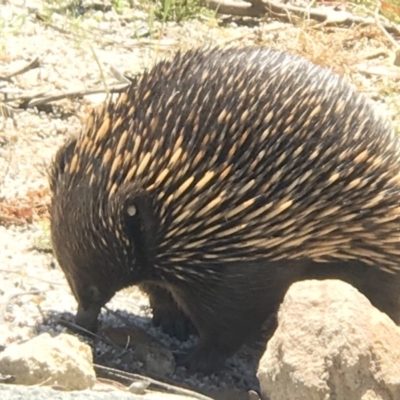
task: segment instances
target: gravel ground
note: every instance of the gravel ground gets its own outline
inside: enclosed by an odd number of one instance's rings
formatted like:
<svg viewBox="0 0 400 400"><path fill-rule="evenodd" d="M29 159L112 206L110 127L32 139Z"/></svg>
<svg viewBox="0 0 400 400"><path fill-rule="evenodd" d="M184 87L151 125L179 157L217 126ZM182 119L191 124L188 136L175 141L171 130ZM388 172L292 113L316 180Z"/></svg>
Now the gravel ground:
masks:
<svg viewBox="0 0 400 400"><path fill-rule="evenodd" d="M149 13L140 8L126 9L119 15L112 6L104 12L93 10L77 17L52 11L60 2L32 1L27 2L10 0L0 7L0 76L5 76L27 65L37 57L40 62L40 67L14 77L9 81L0 81L0 92L9 97L42 93L46 94L103 87L118 83L110 67L130 76L140 72L160 57L169 56L174 49L213 43L228 45L240 38L240 45L263 44L290 49L316 56L307 45L307 37L296 44L292 38L299 38L298 30L276 29L274 23L264 25L228 23L221 29L213 18L203 18L185 23L149 23ZM48 238L47 221L34 214L29 223L16 226L6 224L0 227L0 272L1 278L0 301L1 307L0 342L2 346L32 337L43 331L66 331L56 321L61 315L71 319L76 306L63 275L50 254L38 250ZM88 108L100 103L105 99L103 94L77 99L64 99L50 104L15 112L14 119L0 120L0 200L20 218L30 206L48 202L46 169L56 149L68 136L78 133ZM198 387L219 387L256 388L257 384L251 362L251 355L244 351L229 361L226 371L207 378L189 375L179 367L172 378ZM119 294L107 305L110 309L117 310L128 322L139 326L158 338L170 349L184 349L193 343L179 344L151 326L147 299L138 290L133 289ZM383 84L387 95L398 89L398 82L375 76L368 77L350 72L349 76L356 86L370 93L382 106L382 110L392 118L398 113L398 99L391 96L382 97ZM141 370L131 351L127 350L121 354L107 344L96 342L95 357L108 365L134 372ZM354 36L352 64L361 51L373 51L385 47L385 41L375 33L368 40ZM337 45L325 46L325 51L335 51L338 59L350 50L343 46L344 37L350 34L337 32ZM123 322L112 313L104 313L102 317L105 324L112 326L124 326ZM321 47L328 36L322 36L318 33ZM332 68L343 65L342 61Z"/></svg>

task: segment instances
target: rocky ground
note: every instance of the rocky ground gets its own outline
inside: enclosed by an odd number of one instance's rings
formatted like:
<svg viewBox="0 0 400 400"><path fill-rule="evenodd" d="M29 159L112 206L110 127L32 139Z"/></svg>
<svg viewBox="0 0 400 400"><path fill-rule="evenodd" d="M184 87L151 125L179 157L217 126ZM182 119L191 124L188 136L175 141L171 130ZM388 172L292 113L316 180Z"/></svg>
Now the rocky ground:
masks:
<svg viewBox="0 0 400 400"><path fill-rule="evenodd" d="M177 49L211 44L247 46L258 45L285 49L305 56L317 63L331 67L376 101L381 110L398 125L400 71L393 63L393 45L376 25L351 28L324 28L314 23L286 24L272 20L220 19L210 12L199 10L187 20L162 22L158 17L155 3L134 3L132 8L125 1L103 2L88 2L78 7L73 2L36 0L27 2L10 0L0 3L0 94L4 102L0 114L0 296L0 345L5 346L34 336L43 331L58 332L68 330L59 323L60 316L71 321L76 305L62 273L51 255L46 208L48 201L46 169L58 146L69 136L79 132L88 109L104 101L106 90L122 83L121 75L133 76L163 57L168 57ZM106 326L139 326L155 337L169 350L186 349L192 342L183 344L171 339L151 326L147 299L134 288L118 295L108 304L109 311L103 313L102 320ZM250 355L244 351L231 359L222 374L209 377L191 376L179 367L169 378L199 388L258 388ZM94 340L96 362L139 373L143 365L129 348L121 350L104 341ZM86 91L99 88L103 93L66 98L32 107L29 99L75 91ZM37 59L39 66L20 74L12 75ZM9 112L13 118L1 118Z"/></svg>

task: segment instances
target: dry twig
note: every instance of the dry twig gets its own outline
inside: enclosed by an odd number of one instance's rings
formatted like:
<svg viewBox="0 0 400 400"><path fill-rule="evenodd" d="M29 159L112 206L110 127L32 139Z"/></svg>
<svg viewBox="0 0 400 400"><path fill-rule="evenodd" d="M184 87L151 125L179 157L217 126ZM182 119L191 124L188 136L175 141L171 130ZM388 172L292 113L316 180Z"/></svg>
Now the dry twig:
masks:
<svg viewBox="0 0 400 400"><path fill-rule="evenodd" d="M86 95L91 95L95 94L106 93L103 87L102 89L75 90L62 93L57 93L45 95L41 93L34 95L24 95L13 99L14 101L23 100L19 107L24 109L37 106L47 104L56 101L68 98L71 99L80 98ZM121 92L126 89L129 84L124 83L111 86L107 89L109 93L117 93Z"/></svg>
<svg viewBox="0 0 400 400"><path fill-rule="evenodd" d="M22 68L19 69L15 71L4 76L0 76L0 81L4 81L11 82L12 77L23 74L31 70L39 67L40 63L39 58L35 58L34 60Z"/></svg>
<svg viewBox="0 0 400 400"><path fill-rule="evenodd" d="M130 385L135 382L147 382L150 389L161 391L168 393L181 395L185 395L191 398L201 400L213 400L209 397L189 389L174 385L175 384L170 384L151 378L137 374L130 373L107 367L95 364L96 375L101 378L115 381L123 384L124 385Z"/></svg>
<svg viewBox="0 0 400 400"><path fill-rule="evenodd" d="M5 92L3 101L0 105L0 115L4 117L4 119L11 117L16 110L39 106L67 98L71 99L80 98L88 95L104 93L119 93L126 89L132 81L125 77L118 84L112 85L105 85L105 88L99 88L76 90L69 91L62 93L54 93L46 94L42 92L31 95L32 94L24 94L20 96L8 96ZM0 76L0 81L4 81L11 82L12 77L25 73L32 69L40 67L40 60L37 58L25 66L15 71L4 76ZM21 102L16 106L10 106L10 102Z"/></svg>

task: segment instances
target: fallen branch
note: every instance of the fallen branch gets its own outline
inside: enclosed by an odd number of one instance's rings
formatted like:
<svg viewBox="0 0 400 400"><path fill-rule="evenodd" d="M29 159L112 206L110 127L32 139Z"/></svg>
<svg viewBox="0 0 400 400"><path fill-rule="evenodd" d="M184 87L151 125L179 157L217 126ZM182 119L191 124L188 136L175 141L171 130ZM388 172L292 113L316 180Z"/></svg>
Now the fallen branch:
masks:
<svg viewBox="0 0 400 400"><path fill-rule="evenodd" d="M29 71L30 70L37 68L40 66L40 62L38 58L37 58L22 68L19 69L15 71L4 76L0 76L0 81L4 81L11 82L11 78Z"/></svg>
<svg viewBox="0 0 400 400"><path fill-rule="evenodd" d="M360 25L376 25L376 19L372 17L365 18L356 16L346 11L338 11L326 8L307 8L266 0L249 0L248 2L228 0L203 0L202 5L219 13L244 17L256 17L260 18L268 15L284 22L292 22L292 17L295 16L305 19L311 19L327 25L332 24L336 24L345 26ZM393 34L400 35L399 29L393 25L383 24L382 25L386 31Z"/></svg>
<svg viewBox="0 0 400 400"><path fill-rule="evenodd" d="M191 398L201 400L212 400L211 398L195 391L172 384L165 383L161 381L141 375L127 372L95 364L94 365L97 377L104 379L113 380L120 383L124 385L130 385L136 382L145 382L149 384L149 389L151 389L168 393L180 395L185 395Z"/></svg>
<svg viewBox="0 0 400 400"><path fill-rule="evenodd" d="M19 109L26 109L32 107L39 106L67 98L71 99L80 98L87 95L106 93L118 93L123 91L136 79L125 76L114 68L111 69L113 75L117 78L120 83L109 86L105 85L105 88L99 88L69 91L62 93L45 94L44 92L37 93L32 95L28 94L24 94L20 96L9 96L7 92L3 93L4 97L3 101L0 104L0 114L4 119L12 118L15 111ZM22 68L3 76L0 76L0 81L11 82L13 77L22 74L40 66L39 58L37 58ZM8 103L20 102L20 104L12 106Z"/></svg>
<svg viewBox="0 0 400 400"><path fill-rule="evenodd" d="M265 6L258 4L245 2L241 1L239 2L231 0L203 0L202 5L208 8L221 14L234 15L232 16L249 17L260 18L266 15Z"/></svg>
<svg viewBox="0 0 400 400"><path fill-rule="evenodd" d="M112 86L110 86L107 91L103 88L79 90L68 91L63 93L56 93L45 95L42 92L37 94L31 95L27 95L27 94L16 97L12 99L8 99L7 102L15 102L22 101L16 108L25 109L46 104L68 98L71 99L81 98L87 95L99 94L104 93L119 93L125 90L129 85L129 83L125 83Z"/></svg>

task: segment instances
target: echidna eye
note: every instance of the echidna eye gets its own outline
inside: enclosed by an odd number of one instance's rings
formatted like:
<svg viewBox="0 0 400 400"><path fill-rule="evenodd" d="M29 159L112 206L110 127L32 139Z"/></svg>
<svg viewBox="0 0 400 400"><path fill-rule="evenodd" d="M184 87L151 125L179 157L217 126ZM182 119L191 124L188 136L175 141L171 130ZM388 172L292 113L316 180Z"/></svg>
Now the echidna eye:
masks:
<svg viewBox="0 0 400 400"><path fill-rule="evenodd" d="M141 213L140 209L136 203L136 201L131 199L131 200L127 202L124 207L125 222L129 228L128 230L132 229L133 228L132 224L136 227L133 229L137 229L139 228L138 223L140 226L141 220Z"/></svg>
<svg viewBox="0 0 400 400"><path fill-rule="evenodd" d="M132 217L136 215L137 211L137 209L135 205L130 205L128 206L126 211L128 216Z"/></svg>

